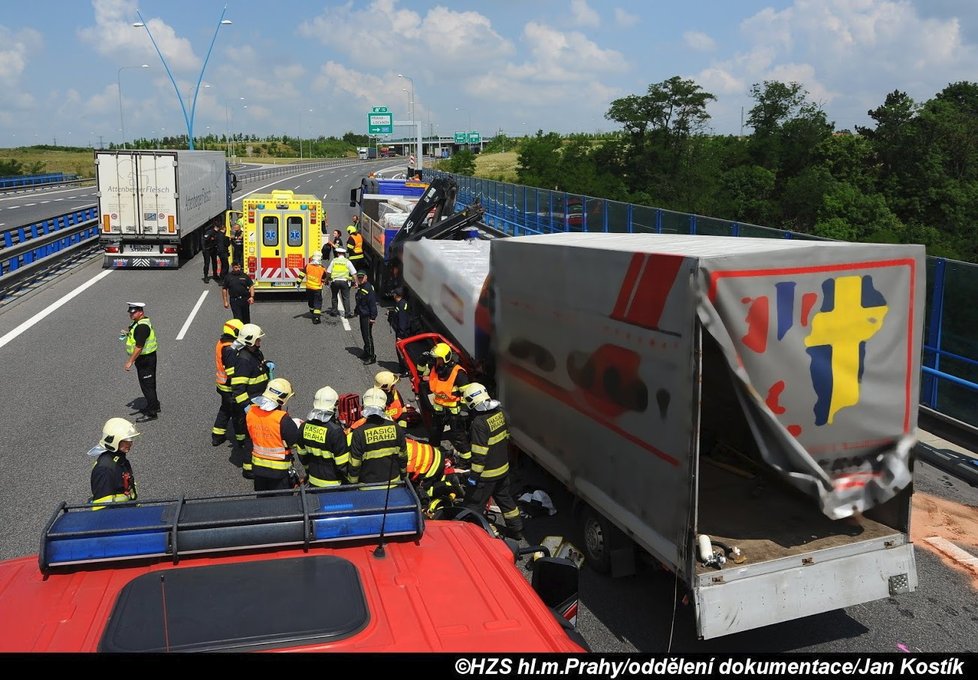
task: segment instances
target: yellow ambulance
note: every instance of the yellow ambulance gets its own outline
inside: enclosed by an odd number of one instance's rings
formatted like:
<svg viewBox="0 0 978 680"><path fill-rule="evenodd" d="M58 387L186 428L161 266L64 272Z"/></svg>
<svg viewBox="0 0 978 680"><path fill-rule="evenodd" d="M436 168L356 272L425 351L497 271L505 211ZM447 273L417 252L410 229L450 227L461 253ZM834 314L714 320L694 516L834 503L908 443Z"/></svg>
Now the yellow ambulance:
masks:
<svg viewBox="0 0 978 680"><path fill-rule="evenodd" d="M299 276L311 256L321 253L322 235L327 228L326 217L321 200L314 195L296 194L290 190L274 190L268 194L251 194L243 199L241 210L228 211L226 221L229 234L231 226L239 217L243 218L244 246L243 268L255 283L256 291L286 291L305 290Z"/></svg>

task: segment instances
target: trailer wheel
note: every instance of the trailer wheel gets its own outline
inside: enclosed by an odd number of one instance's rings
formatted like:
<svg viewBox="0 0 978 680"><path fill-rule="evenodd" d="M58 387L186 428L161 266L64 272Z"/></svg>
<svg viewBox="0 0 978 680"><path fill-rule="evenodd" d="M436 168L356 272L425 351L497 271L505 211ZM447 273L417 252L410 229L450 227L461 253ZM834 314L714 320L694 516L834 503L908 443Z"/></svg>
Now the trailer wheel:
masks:
<svg viewBox="0 0 978 680"><path fill-rule="evenodd" d="M596 571L603 574L608 574L611 570L611 543L613 532L617 530L602 516L590 507L586 507L583 514L584 553L588 564Z"/></svg>

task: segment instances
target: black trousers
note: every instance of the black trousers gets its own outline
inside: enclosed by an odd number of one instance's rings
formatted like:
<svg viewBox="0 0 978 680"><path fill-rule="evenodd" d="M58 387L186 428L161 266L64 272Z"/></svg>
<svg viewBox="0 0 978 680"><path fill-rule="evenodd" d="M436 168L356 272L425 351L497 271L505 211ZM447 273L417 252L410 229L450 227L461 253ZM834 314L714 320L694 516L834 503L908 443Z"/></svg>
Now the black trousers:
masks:
<svg viewBox="0 0 978 680"><path fill-rule="evenodd" d="M308 306L313 315L314 319L318 319L321 315L322 311L322 304L323 300L322 293L322 288L318 289L307 289L307 300Z"/></svg>
<svg viewBox="0 0 978 680"><path fill-rule="evenodd" d="M243 268L243 246L239 247L232 247L232 261L235 262L242 263Z"/></svg>
<svg viewBox="0 0 978 680"><path fill-rule="evenodd" d="M248 302L248 298L240 297L236 298L232 296L229 300L229 305L231 309L233 317L238 319L245 323L251 323L250 314L250 306Z"/></svg>
<svg viewBox="0 0 978 680"><path fill-rule="evenodd" d="M212 269L215 277L218 277L218 253L216 249L203 249L203 276L206 278L209 274L209 269Z"/></svg>
<svg viewBox="0 0 978 680"><path fill-rule="evenodd" d="M222 279L228 274L229 270L229 260L227 251L222 251L218 253L221 266L220 276ZM216 267L215 272L216 274Z"/></svg>
<svg viewBox="0 0 978 680"><path fill-rule="evenodd" d="M157 351L149 354L140 354L136 359L134 363L137 373L139 385L146 402L144 409L145 411L154 413L160 410L160 404L157 395L156 385Z"/></svg>
<svg viewBox="0 0 978 680"><path fill-rule="evenodd" d="M217 389L219 395L221 400L221 404L212 429L212 436L217 437L226 437L228 425L234 414L234 401L231 391L224 391Z"/></svg>
<svg viewBox="0 0 978 680"><path fill-rule="evenodd" d="M344 313L349 315L353 311L350 306L350 285L349 281L343 280L337 280L330 283L332 305L331 306L331 314L335 315L338 311L338 295L342 292Z"/></svg>
<svg viewBox="0 0 978 680"><path fill-rule="evenodd" d="M373 325L370 321L369 316L359 315L360 329L364 345L364 359L374 359L376 358L372 333Z"/></svg>
<svg viewBox="0 0 978 680"><path fill-rule="evenodd" d="M470 447L463 417L459 412L454 413L444 407L441 410L434 409L432 419L432 429L429 433L429 443L436 447L440 446L441 441L446 437L444 426L448 426L447 438L458 454L469 454Z"/></svg>
<svg viewBox="0 0 978 680"><path fill-rule="evenodd" d="M487 480L480 477L475 486L468 486L463 502L463 506L481 515L485 512L486 505L490 497L494 499L500 510L507 526L513 531L521 532L523 528L522 518L510 490L509 474L507 473L498 478Z"/></svg>
<svg viewBox="0 0 978 680"><path fill-rule="evenodd" d="M255 491L270 491L291 489L293 484L288 476L272 478L260 476L256 474L253 481Z"/></svg>

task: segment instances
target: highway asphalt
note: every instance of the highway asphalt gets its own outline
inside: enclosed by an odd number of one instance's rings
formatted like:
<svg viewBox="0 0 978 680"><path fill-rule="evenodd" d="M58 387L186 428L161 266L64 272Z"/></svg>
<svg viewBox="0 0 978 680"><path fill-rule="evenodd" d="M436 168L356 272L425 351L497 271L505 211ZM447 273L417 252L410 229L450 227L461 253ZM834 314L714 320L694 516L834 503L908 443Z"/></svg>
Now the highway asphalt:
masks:
<svg viewBox="0 0 978 680"><path fill-rule="evenodd" d="M210 446L210 429L219 403L213 380L213 348L228 313L222 306L218 284L202 282L202 261L199 255L175 271L102 271L100 258L65 273L0 310L0 456L0 485L2 489L0 559L36 552L44 524L60 501L82 502L88 497L91 460L84 452L97 443L103 421L114 416L131 417L127 405L141 399L135 373L122 370L126 355L117 336L127 324L126 301L144 301L160 341L158 380L163 411L158 421L137 424L141 432L131 456L142 499L248 492L253 487L227 461L229 448ZM679 603L670 649L689 652L898 652L902 645L912 651L978 651L978 601L967 579L918 546L916 553L920 586L914 593L705 642L697 640L690 605ZM377 370L397 367L392 340L382 312L374 332L379 365L364 367L359 360L361 341L357 325L328 318L319 327L311 324L303 297L265 295L253 306L252 319L265 328L264 355L278 364L277 375L290 379L297 392L288 407L293 415L305 417L316 389L330 384L339 392L364 392ZM578 626L594 650L660 652L670 648L675 583L671 576L645 565L636 576L612 580L585 568L581 572L582 602ZM281 187L325 197L332 229L349 224L348 189L360 185L360 170L354 167L318 170L260 186L262 192ZM550 490L560 512L553 518L529 520L526 533L531 540L555 533L579 540L570 521L569 498L529 467L518 482L540 485ZM978 509L978 491L933 467L919 462L915 472L916 489ZM235 199L260 187L247 185ZM203 298L198 313L191 319L192 309Z"/></svg>

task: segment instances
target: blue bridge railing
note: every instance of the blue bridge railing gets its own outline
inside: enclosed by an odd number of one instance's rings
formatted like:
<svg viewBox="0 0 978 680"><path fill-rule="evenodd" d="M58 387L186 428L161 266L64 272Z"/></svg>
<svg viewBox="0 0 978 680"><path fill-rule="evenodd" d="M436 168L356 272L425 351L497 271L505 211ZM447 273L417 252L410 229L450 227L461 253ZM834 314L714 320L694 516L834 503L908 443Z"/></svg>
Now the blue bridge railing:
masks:
<svg viewBox="0 0 978 680"><path fill-rule="evenodd" d="M29 187L61 183L62 182L73 181L78 179L78 175L68 175L64 173L51 173L38 175L6 177L0 178L0 189L5 189L21 187Z"/></svg>
<svg viewBox="0 0 978 680"><path fill-rule="evenodd" d="M672 233L819 240L816 236L757 225L574 194L466 176L450 175L458 184L458 203L467 205L479 199L485 209L484 221L489 226L510 236L572 231L591 232ZM927 299L922 360L920 404L978 428L978 310L978 264L927 256ZM426 179L447 173L425 169Z"/></svg>

